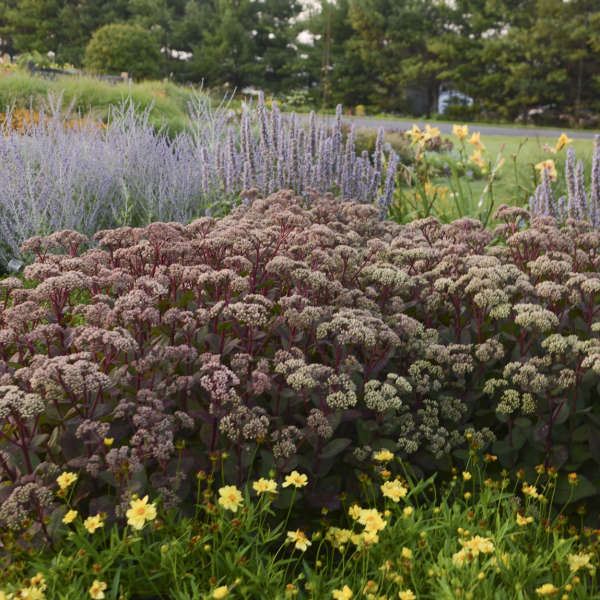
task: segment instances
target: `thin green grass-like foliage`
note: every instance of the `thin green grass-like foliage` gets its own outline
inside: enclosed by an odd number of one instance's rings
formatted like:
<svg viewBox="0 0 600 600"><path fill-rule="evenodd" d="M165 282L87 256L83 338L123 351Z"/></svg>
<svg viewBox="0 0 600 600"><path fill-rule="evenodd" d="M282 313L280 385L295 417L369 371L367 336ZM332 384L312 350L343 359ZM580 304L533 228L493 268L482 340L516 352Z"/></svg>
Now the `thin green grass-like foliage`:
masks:
<svg viewBox="0 0 600 600"><path fill-rule="evenodd" d="M560 595L592 600L599 590L597 574L599 543L598 531L570 526L561 515L551 518L555 476L541 469L531 485L523 481L521 473L497 472L495 455L481 453L473 443L467 468L444 483L431 479L416 481L408 474L389 479L399 460L390 453L374 453L371 476L361 476L361 502L345 503L343 515L324 514L320 520L290 520L290 511L275 508L273 502L281 490L273 479L256 481L239 490L233 486L220 487L212 474L198 473L195 515L182 518L175 511L163 512L159 500L145 505L152 508L144 519L130 518L127 528L112 526L101 517L99 528L82 514L63 516L62 536L53 550L42 548L27 556L12 546L16 559L0 582L7 597L24 598L22 590L38 589L40 598L104 597L94 594L94 589L104 590L106 599L140 600L147 597L180 600L191 598L292 598L305 599L365 597L370 600L399 598L508 600ZM62 488L65 514L78 484L75 480ZM303 487L304 480L293 473L285 483L296 491Z"/></svg>

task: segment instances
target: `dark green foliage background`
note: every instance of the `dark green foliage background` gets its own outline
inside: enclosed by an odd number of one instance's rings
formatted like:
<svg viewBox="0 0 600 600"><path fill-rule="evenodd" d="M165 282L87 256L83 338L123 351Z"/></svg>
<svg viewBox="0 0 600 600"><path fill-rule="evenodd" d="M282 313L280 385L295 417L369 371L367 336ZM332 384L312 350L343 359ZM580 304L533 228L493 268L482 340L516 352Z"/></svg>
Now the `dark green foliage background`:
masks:
<svg viewBox="0 0 600 600"><path fill-rule="evenodd" d="M239 89L249 85L285 97L300 90L311 105L365 106L368 111L429 115L436 112L440 85L453 87L475 99L475 110L459 112L455 117L509 120L526 116L530 109L544 107L535 118L538 122L593 126L600 107L600 5L594 0L460 0L450 3L421 0L321 0L305 11L298 0L144 0L100 2L96 0L5 0L0 7L0 51L12 54L54 51L57 62L84 65L85 48L95 31L108 24L128 24L142 26L164 51L158 74L189 82L203 82L209 87L225 86ZM311 43L297 39L302 30L314 35ZM165 50L174 50L192 53L188 61Z"/></svg>

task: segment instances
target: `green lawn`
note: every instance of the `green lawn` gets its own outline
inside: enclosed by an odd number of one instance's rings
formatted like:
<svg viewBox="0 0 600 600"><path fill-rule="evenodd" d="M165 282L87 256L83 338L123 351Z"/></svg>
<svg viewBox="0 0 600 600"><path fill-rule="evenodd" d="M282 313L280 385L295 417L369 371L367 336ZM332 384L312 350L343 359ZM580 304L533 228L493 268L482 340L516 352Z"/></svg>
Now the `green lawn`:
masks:
<svg viewBox="0 0 600 600"><path fill-rule="evenodd" d="M589 184L591 162L593 151L593 140L576 139L568 146L554 154L544 149L544 143L554 148L557 140L553 137L487 136L482 135L481 140L487 151L481 155L485 161L490 161L492 167L500 157L504 158L504 164L498 171L492 183L492 191L495 207L504 204L526 206L539 180L539 171L536 178L535 165L544 160L551 159L555 162L558 178L554 188L557 196L565 193L564 170L567 148L574 147L576 160L582 159L585 166L586 184ZM477 179L477 169L467 169L467 173L472 172L472 176L464 175L460 180L464 195L468 197L466 212L475 217L478 203L488 183L487 175ZM437 177L432 181L439 186L449 185L453 189L447 177ZM455 151L461 148L455 135L449 137L455 145ZM466 144L467 156L471 155L474 148ZM490 201L488 195L485 201ZM475 127L471 132L476 131Z"/></svg>

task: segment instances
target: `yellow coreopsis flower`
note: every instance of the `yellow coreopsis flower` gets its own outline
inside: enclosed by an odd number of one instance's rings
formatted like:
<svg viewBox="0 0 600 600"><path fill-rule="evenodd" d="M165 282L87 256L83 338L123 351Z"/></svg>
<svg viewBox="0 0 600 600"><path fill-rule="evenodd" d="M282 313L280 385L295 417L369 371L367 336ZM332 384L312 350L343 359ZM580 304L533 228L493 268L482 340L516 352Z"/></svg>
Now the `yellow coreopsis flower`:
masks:
<svg viewBox="0 0 600 600"><path fill-rule="evenodd" d="M286 477L281 487L287 487L291 485L297 488L306 486L308 482L307 475L305 474L301 474L294 470Z"/></svg>
<svg viewBox="0 0 600 600"><path fill-rule="evenodd" d="M462 474L463 480L467 481L471 479L472 477L471 473L467 471L463 471Z"/></svg>
<svg viewBox="0 0 600 600"><path fill-rule="evenodd" d="M261 478L257 481L253 482L253 488L259 495L268 492L272 493L276 493L277 484L275 480L268 480L264 478Z"/></svg>
<svg viewBox="0 0 600 600"><path fill-rule="evenodd" d="M332 592L332 596L334 600L349 600L353 597L353 593L351 589L346 585L341 589L334 589Z"/></svg>
<svg viewBox="0 0 600 600"><path fill-rule="evenodd" d="M581 568L595 569L590 562L592 554L584 554L568 554L567 558L569 565L570 571L577 572Z"/></svg>
<svg viewBox="0 0 600 600"><path fill-rule="evenodd" d="M106 597L103 591L107 589L107 583L99 580L94 580L92 585L89 591L90 597L95 600L100 600Z"/></svg>
<svg viewBox="0 0 600 600"><path fill-rule="evenodd" d="M524 517L517 513L516 518L517 524L520 526L524 526L530 523L534 520L532 516Z"/></svg>
<svg viewBox="0 0 600 600"><path fill-rule="evenodd" d="M97 514L97 515L86 518L83 524L86 529L89 533L93 533L99 528L104 526L104 524L100 515L101 514Z"/></svg>
<svg viewBox="0 0 600 600"><path fill-rule="evenodd" d="M486 554L494 551L494 545L492 541L488 538L482 537L477 535L469 540L460 540L460 542L464 548L468 550L475 556L476 556L480 553Z"/></svg>
<svg viewBox="0 0 600 600"><path fill-rule="evenodd" d="M486 149L484 145L480 140L480 132L477 132L472 134L468 141L468 143L474 146L480 150L481 151L485 151Z"/></svg>
<svg viewBox="0 0 600 600"><path fill-rule="evenodd" d="M28 586L30 587L25 587L19 590L19 594L15 600L46 600L44 589L39 587L33 586ZM12 599L13 595L8 598Z"/></svg>
<svg viewBox="0 0 600 600"><path fill-rule="evenodd" d="M399 600L416 600L416 597L412 590L402 590L398 592L398 596Z"/></svg>
<svg viewBox="0 0 600 600"><path fill-rule="evenodd" d="M401 557L408 559L412 559L413 555L411 550L409 548L405 547L403 547L401 551Z"/></svg>
<svg viewBox="0 0 600 600"><path fill-rule="evenodd" d="M566 133L562 133L557 142L554 151L555 153L559 152L562 148L571 143L573 140L567 137Z"/></svg>
<svg viewBox="0 0 600 600"><path fill-rule="evenodd" d="M387 481L380 486L380 488L384 496L389 498L395 502L399 502L400 498L406 497L408 490L400 482L396 480L397 481Z"/></svg>
<svg viewBox="0 0 600 600"><path fill-rule="evenodd" d="M360 516L361 512L363 509L357 504L353 504L348 510L348 514L350 515L352 519L357 520Z"/></svg>
<svg viewBox="0 0 600 600"><path fill-rule="evenodd" d="M141 530L147 521L155 520L157 513L155 504L148 504L148 494L142 499L135 499L130 502L130 509L126 511L127 523L136 530Z"/></svg>
<svg viewBox="0 0 600 600"><path fill-rule="evenodd" d="M550 583L546 583L540 587L535 590L538 595L543 596L552 596L557 594L558 590L559 589Z"/></svg>
<svg viewBox="0 0 600 600"><path fill-rule="evenodd" d="M70 524L77 517L78 513L76 510L69 510L64 516L62 520L63 524Z"/></svg>
<svg viewBox="0 0 600 600"><path fill-rule="evenodd" d="M226 509L231 511L236 512L238 508L243 502L243 498L241 493L235 485L225 486L218 490L220 497L217 502Z"/></svg>
<svg viewBox="0 0 600 600"><path fill-rule="evenodd" d="M328 541L335 547L340 547L347 543L350 539L352 534L352 530L333 527L329 527L324 538Z"/></svg>
<svg viewBox="0 0 600 600"><path fill-rule="evenodd" d="M412 514L414 511L413 507L409 506L410 507L405 507L403 510L403 514L405 518L407 518L412 515Z"/></svg>
<svg viewBox="0 0 600 600"><path fill-rule="evenodd" d="M552 181L556 181L558 176L555 165L554 161L552 159L548 159L539 163L535 165L535 169L540 171L540 175L544 170L547 170L550 177Z"/></svg>
<svg viewBox="0 0 600 600"><path fill-rule="evenodd" d="M394 454L388 450L384 449L374 453L373 456L374 460L381 462L388 462L394 459Z"/></svg>
<svg viewBox="0 0 600 600"><path fill-rule="evenodd" d="M77 474L70 472L65 472L58 476L56 480L61 490L65 490L76 481L78 478Z"/></svg>
<svg viewBox="0 0 600 600"><path fill-rule="evenodd" d="M453 564L457 566L462 567L467 559L468 558L468 554L467 550L464 548L459 551L453 554L452 559Z"/></svg>
<svg viewBox="0 0 600 600"><path fill-rule="evenodd" d="M526 484L524 484L522 488L522 492L527 495L533 498L538 498L539 494L538 494L536 486L530 486Z"/></svg>
<svg viewBox="0 0 600 600"><path fill-rule="evenodd" d="M379 541L379 537L376 530L371 530L365 529L360 535L362 543L357 545L361 545L367 546L377 544Z"/></svg>
<svg viewBox="0 0 600 600"><path fill-rule="evenodd" d="M312 542L310 542L304 532L299 529L295 531L287 531L287 537L295 544L295 548L304 552L307 550L308 546L312 545Z"/></svg>
<svg viewBox="0 0 600 600"><path fill-rule="evenodd" d="M382 517L378 510L373 508L374 509L362 509L358 518L358 522L364 525L366 531L372 532L376 532L384 529L387 523Z"/></svg>
<svg viewBox="0 0 600 600"><path fill-rule="evenodd" d="M454 124L453 127L453 134L454 134L458 137L460 141L463 141L468 135L468 125L465 125L467 124L461 126Z"/></svg>
<svg viewBox="0 0 600 600"><path fill-rule="evenodd" d="M226 586L220 586L213 590L212 597L215 599L221 599L225 598L228 594L228 587Z"/></svg>

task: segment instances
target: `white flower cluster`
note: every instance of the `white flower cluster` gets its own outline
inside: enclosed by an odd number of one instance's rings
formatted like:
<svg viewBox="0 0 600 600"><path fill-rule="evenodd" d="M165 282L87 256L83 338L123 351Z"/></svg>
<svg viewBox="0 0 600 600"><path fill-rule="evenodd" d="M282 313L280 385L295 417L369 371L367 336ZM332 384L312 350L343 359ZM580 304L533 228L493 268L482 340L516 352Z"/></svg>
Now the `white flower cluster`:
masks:
<svg viewBox="0 0 600 600"><path fill-rule="evenodd" d="M397 410L402 407L403 402L400 396L408 394L412 392L412 386L405 378L391 372L387 377L388 381L382 383L377 380L370 380L365 384L364 393L364 401L367 408L382 413L391 410Z"/></svg>
<svg viewBox="0 0 600 600"><path fill-rule="evenodd" d="M43 413L45 409L45 404L40 395L33 393L27 393L16 386L12 385L2 385L0 388L0 419L6 419L17 416L23 419L31 419Z"/></svg>

